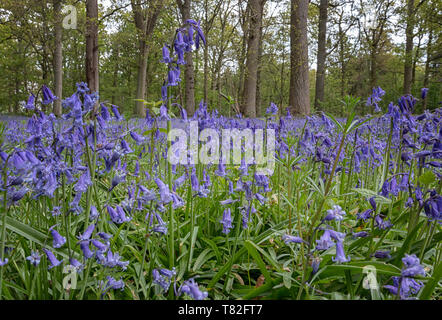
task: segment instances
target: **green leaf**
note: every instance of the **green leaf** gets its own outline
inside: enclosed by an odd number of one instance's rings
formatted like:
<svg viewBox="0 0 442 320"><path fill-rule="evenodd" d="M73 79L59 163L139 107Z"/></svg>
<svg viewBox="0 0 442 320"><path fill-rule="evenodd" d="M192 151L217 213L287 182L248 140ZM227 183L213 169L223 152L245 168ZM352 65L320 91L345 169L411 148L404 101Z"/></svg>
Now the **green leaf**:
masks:
<svg viewBox="0 0 442 320"><path fill-rule="evenodd" d="M247 240L244 244L246 248L257 264L260 270L264 276L267 281L271 282L271 276L268 270L267 269L265 264L261 257L254 246L251 241Z"/></svg>
<svg viewBox="0 0 442 320"><path fill-rule="evenodd" d="M210 248L205 248L207 249L203 250L196 260L194 264L193 269L192 271L196 272L197 271L211 258L216 255L215 254L214 252L210 252L213 250Z"/></svg>
<svg viewBox="0 0 442 320"><path fill-rule="evenodd" d="M248 240L248 244L252 246L263 255L266 261L271 265L279 272L283 272L282 268L264 249L258 246L254 243L252 241Z"/></svg>
<svg viewBox="0 0 442 320"><path fill-rule="evenodd" d="M426 171L425 173L420 176L418 180L419 180L420 183L425 185L428 186L434 182L436 181L436 175L431 171Z"/></svg>
<svg viewBox="0 0 442 320"><path fill-rule="evenodd" d="M381 262L377 261L368 261L355 261L340 265L341 264L331 265L327 265L319 278L322 279L330 277L335 277L337 274L337 272L343 272L347 270L352 271L358 273L362 273L365 267L372 266L376 269L376 273L380 273L389 275L394 276L400 276L401 270L395 266Z"/></svg>
<svg viewBox="0 0 442 320"><path fill-rule="evenodd" d="M392 201L389 199L377 194L376 192L368 189L360 188L354 188L351 190L363 196L368 198L375 197L376 202L380 204L384 204L388 205L391 204Z"/></svg>
<svg viewBox="0 0 442 320"><path fill-rule="evenodd" d="M46 243L51 240L48 236L32 227L7 216L6 219L6 228L15 233L39 245L60 255L65 259L69 259L69 255L66 249L62 250L53 248ZM2 225L2 221L0 221L0 225Z"/></svg>
<svg viewBox="0 0 442 320"><path fill-rule="evenodd" d="M192 261L194 249L196 241L196 240L198 233L199 226L195 226L193 231L192 234L191 242L190 246L189 255L188 263L188 267L190 270L190 265Z"/></svg>
<svg viewBox="0 0 442 320"><path fill-rule="evenodd" d="M432 278L430 278L421 293L419 297L419 299L423 300L427 300L431 298L431 295L442 276L442 262L439 262L438 266L434 270Z"/></svg>

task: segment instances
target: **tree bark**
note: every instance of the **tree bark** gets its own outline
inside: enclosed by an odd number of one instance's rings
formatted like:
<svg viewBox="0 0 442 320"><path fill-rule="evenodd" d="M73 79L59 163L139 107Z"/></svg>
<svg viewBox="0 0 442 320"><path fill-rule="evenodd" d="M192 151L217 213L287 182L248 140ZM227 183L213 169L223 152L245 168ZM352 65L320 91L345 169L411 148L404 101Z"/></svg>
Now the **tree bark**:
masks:
<svg viewBox="0 0 442 320"><path fill-rule="evenodd" d="M54 102L53 109L53 113L58 117L60 117L62 113L62 107L61 103L62 99L63 73L63 66L62 43L62 31L61 0L54 0L53 6L54 4L55 28L55 41L54 64L54 75L55 95L59 98Z"/></svg>
<svg viewBox="0 0 442 320"><path fill-rule="evenodd" d="M415 54L413 60L412 74L411 81L411 88L413 92L415 86L416 70L416 66L419 59L421 43L423 34L421 32L418 37L418 43L416 47Z"/></svg>
<svg viewBox="0 0 442 320"><path fill-rule="evenodd" d="M433 31L434 30L430 29L428 37L427 48L426 53L427 59L426 59L424 75L423 87L428 88L429 83L430 63L431 56L432 50L431 50L433 38ZM427 107L427 103L428 99L426 97L423 102L423 109L425 110Z"/></svg>
<svg viewBox="0 0 442 320"><path fill-rule="evenodd" d="M162 1L153 0L147 1L148 7L143 8L141 1L131 0L131 3L134 16L134 21L138 32L139 44L139 56L137 70L137 82L136 99L140 100L144 100L146 97L147 61L148 55L148 42L150 39L154 29L154 27L163 6ZM143 119L146 115L144 104L142 101L136 101L135 105L134 114Z"/></svg>
<svg viewBox="0 0 442 320"><path fill-rule="evenodd" d="M324 101L325 89L324 90L325 82L325 72L326 50L326 42L327 24L327 20L328 0L320 0L319 11L319 30L318 41L317 64L316 80L315 91L315 107L318 111L320 108L320 103Z"/></svg>
<svg viewBox="0 0 442 320"><path fill-rule="evenodd" d="M189 116L193 115L195 111L195 79L193 61L193 56L192 52L185 52L185 58L186 64L184 69L185 91L184 90L185 98L185 108ZM184 24L186 20L190 19L191 0L177 0L178 5L181 13L182 23Z"/></svg>
<svg viewBox="0 0 442 320"><path fill-rule="evenodd" d="M256 91L257 85L258 63L259 51L260 35L260 31L262 23L262 17L263 7L265 3L265 0L249 0L250 16L248 43L246 59L243 99L242 112L246 117L256 117Z"/></svg>
<svg viewBox="0 0 442 320"><path fill-rule="evenodd" d="M99 91L99 59L98 36L98 5L97 0L87 0L86 3L86 77L89 88L91 93Z"/></svg>
<svg viewBox="0 0 442 320"><path fill-rule="evenodd" d="M118 43L117 43L114 48L114 65L113 82L113 91L111 101L112 104L116 104L116 91L118 82L118 78L119 64L118 62L120 54L119 55L120 47Z"/></svg>
<svg viewBox="0 0 442 320"><path fill-rule="evenodd" d="M414 0L407 0L407 16L406 35L405 58L404 69L404 73L403 94L411 94L412 80L412 72L413 64L412 66L413 41L414 33L413 35L414 21Z"/></svg>
<svg viewBox="0 0 442 320"><path fill-rule="evenodd" d="M310 115L309 78L308 53L307 25L309 0L291 0L291 27L290 34L291 52L290 57L291 63L290 82L289 103L292 113L300 115Z"/></svg>

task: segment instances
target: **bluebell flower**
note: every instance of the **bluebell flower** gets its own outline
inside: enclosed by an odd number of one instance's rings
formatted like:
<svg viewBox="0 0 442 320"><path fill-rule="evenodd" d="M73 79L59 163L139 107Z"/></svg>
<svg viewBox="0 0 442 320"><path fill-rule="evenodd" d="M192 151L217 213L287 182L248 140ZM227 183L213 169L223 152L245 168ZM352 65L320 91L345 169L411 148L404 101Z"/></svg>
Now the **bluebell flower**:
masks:
<svg viewBox="0 0 442 320"><path fill-rule="evenodd" d="M329 231L331 238L335 240L336 241L344 241L346 234L341 232L338 232L330 229L327 231Z"/></svg>
<svg viewBox="0 0 442 320"><path fill-rule="evenodd" d="M91 205L90 214L90 219L91 221L96 220L97 220L100 214L99 213L97 209L94 205Z"/></svg>
<svg viewBox="0 0 442 320"><path fill-rule="evenodd" d="M80 263L77 259L73 258L70 258L70 265L71 265L75 268L77 272L81 272L84 268L84 265Z"/></svg>
<svg viewBox="0 0 442 320"><path fill-rule="evenodd" d="M382 99L381 99L385 92L381 87L376 87L378 88L373 88L372 95L369 97L368 98L366 104L368 106L374 106L375 108L374 112L380 112L381 110L378 104Z"/></svg>
<svg viewBox="0 0 442 320"><path fill-rule="evenodd" d="M0 267L2 267L6 265L9 261L8 258L4 258L3 261L0 257Z"/></svg>
<svg viewBox="0 0 442 320"><path fill-rule="evenodd" d="M400 298L404 300L405 299L409 299L410 296L413 295L417 294L423 286L422 282L418 282L412 278L404 277L392 277L393 281L393 285L385 285L384 288L386 288L393 295L397 297L399 285L400 287Z"/></svg>
<svg viewBox="0 0 442 320"><path fill-rule="evenodd" d="M380 229L383 230L388 229L386 228L390 228L394 225L389 221L391 220L385 220L379 215L378 214L375 218L375 226Z"/></svg>
<svg viewBox="0 0 442 320"><path fill-rule="evenodd" d="M164 103L167 101L168 96L167 87L168 89L167 85L163 85L161 88L161 92L162 100Z"/></svg>
<svg viewBox="0 0 442 320"><path fill-rule="evenodd" d="M91 224L85 231L83 234L77 237L80 241L89 240L94 230L96 225L95 224Z"/></svg>
<svg viewBox="0 0 442 320"><path fill-rule="evenodd" d="M415 254L411 255L406 254L404 258L402 258L402 261L405 267L400 274L405 277L413 277L418 275L425 276L425 271L422 265L420 265L420 261L418 257Z"/></svg>
<svg viewBox="0 0 442 320"><path fill-rule="evenodd" d="M278 107L272 102L271 101L270 107L267 108L266 113L266 114L275 115L278 113Z"/></svg>
<svg viewBox="0 0 442 320"><path fill-rule="evenodd" d="M89 241L80 241L80 248L82 251L85 258L85 259L89 259L93 257L94 254L90 249L89 245Z"/></svg>
<svg viewBox="0 0 442 320"><path fill-rule="evenodd" d="M130 135L135 142L139 145L143 143L145 139L145 138L141 136L137 133L133 131L130 131Z"/></svg>
<svg viewBox="0 0 442 320"><path fill-rule="evenodd" d="M84 82L78 82L80 83L76 83L77 89L77 93L84 94L90 91L90 89L89 89L87 84Z"/></svg>
<svg viewBox="0 0 442 320"><path fill-rule="evenodd" d="M168 113L168 110L166 106L164 105L163 104L160 108L160 114L159 119L162 120L167 121L171 119Z"/></svg>
<svg viewBox="0 0 442 320"><path fill-rule="evenodd" d="M13 203L17 202L23 198L29 190L27 187L23 187L18 190L15 190L11 193L10 197L10 201Z"/></svg>
<svg viewBox="0 0 442 320"><path fill-rule="evenodd" d="M422 88L421 91L421 98L424 99L425 99L429 90L428 88Z"/></svg>
<svg viewBox="0 0 442 320"><path fill-rule="evenodd" d="M87 169L80 177L77 183L74 188L75 191L77 192L81 192L83 193L87 191L88 187L92 185L92 182L90 178L89 172Z"/></svg>
<svg viewBox="0 0 442 320"><path fill-rule="evenodd" d="M401 277L393 277L393 285L388 285L384 286L391 294L396 295L398 294L398 289L400 286L400 295L401 299L409 299L411 295L416 295L420 290L423 286L422 282L414 280L413 277L418 276L425 276L425 272L424 268L420 264L419 258L415 255L406 255L402 260L404 267L401 272Z"/></svg>
<svg viewBox="0 0 442 320"><path fill-rule="evenodd" d="M45 253L48 259L51 264L48 268L48 269L52 269L52 268L57 266L61 264L63 260L61 260L59 261L51 251L44 248L43 250Z"/></svg>
<svg viewBox="0 0 442 320"><path fill-rule="evenodd" d="M435 195L426 200L424 204L424 211L426 215L429 219L431 221L436 220L434 221L438 221L442 220L442 196L439 195Z"/></svg>
<svg viewBox="0 0 442 320"><path fill-rule="evenodd" d="M96 247L100 253L103 253L107 251L108 250L108 246L104 244L98 240L96 239L92 239L94 240L91 240L92 245Z"/></svg>
<svg viewBox="0 0 442 320"><path fill-rule="evenodd" d="M165 205L173 200L169 189L160 178L155 178L154 180L157 185L158 186L161 200Z"/></svg>
<svg viewBox="0 0 442 320"><path fill-rule="evenodd" d="M186 294L195 300L203 300L208 297L208 292L203 292L199 289L198 285L193 278L192 279L185 281L183 285L180 288L179 292L182 292Z"/></svg>
<svg viewBox="0 0 442 320"><path fill-rule="evenodd" d="M109 121L111 117L111 116L107 107L103 104L101 104L101 116L104 121Z"/></svg>
<svg viewBox="0 0 442 320"><path fill-rule="evenodd" d="M160 62L167 64L168 64L174 61L170 58L170 54L169 49L167 45L164 45L162 49L162 60Z"/></svg>
<svg viewBox="0 0 442 320"><path fill-rule="evenodd" d="M344 215L346 215L346 212L342 210L342 208L338 205L334 205L331 210L327 210L327 215L325 218L326 221L335 220L339 221L343 219Z"/></svg>
<svg viewBox="0 0 442 320"><path fill-rule="evenodd" d="M35 108L35 95L33 94L31 94L28 99L27 104L26 102L25 108L29 110L34 110Z"/></svg>
<svg viewBox="0 0 442 320"><path fill-rule="evenodd" d="M112 179L111 184L111 188L110 186L109 192L113 190L117 185L125 181L126 176L125 174L120 172L121 173L116 173Z"/></svg>
<svg viewBox="0 0 442 320"><path fill-rule="evenodd" d="M54 206L52 212L52 216L55 217L61 215L61 208L58 206Z"/></svg>
<svg viewBox="0 0 442 320"><path fill-rule="evenodd" d="M364 238L368 236L369 235L368 232L364 231L362 231L360 232L354 233L353 236L354 238L358 238L359 237Z"/></svg>
<svg viewBox="0 0 442 320"><path fill-rule="evenodd" d="M57 225L53 225L49 230L53 238L53 247L55 248L59 248L65 244L66 242L66 238L60 235L54 228Z"/></svg>
<svg viewBox="0 0 442 320"><path fill-rule="evenodd" d="M323 234L318 241L317 239L316 242L316 250L327 250L334 245L334 243L331 238L330 231L331 230L325 230Z"/></svg>
<svg viewBox="0 0 442 320"><path fill-rule="evenodd" d="M230 229L232 229L233 228L232 223L231 212L230 208L226 208L224 211L223 215L223 219L219 221L223 226L223 233L226 234L230 233Z"/></svg>
<svg viewBox="0 0 442 320"><path fill-rule="evenodd" d="M312 272L313 275L316 274L319 269L321 260L319 257L314 257L316 258L313 258L311 262Z"/></svg>
<svg viewBox="0 0 442 320"><path fill-rule="evenodd" d="M97 235L102 239L106 241L109 241L112 237L112 235L110 235L104 232L98 232Z"/></svg>
<svg viewBox="0 0 442 320"><path fill-rule="evenodd" d="M152 272L153 279L153 283L159 285L165 293L169 289L171 282L171 280L176 273L175 268L171 269L173 270L163 269L159 270L155 268Z"/></svg>
<svg viewBox="0 0 442 320"><path fill-rule="evenodd" d="M39 253L35 251L31 251L31 255L25 258L32 264L32 265L37 266L40 264L41 256L42 255L38 254Z"/></svg>
<svg viewBox="0 0 442 320"><path fill-rule="evenodd" d="M49 104L58 99L57 97L53 95L52 91L45 85L43 85L42 90L43 95L43 99L42 103L45 105Z"/></svg>
<svg viewBox="0 0 442 320"><path fill-rule="evenodd" d="M374 257L378 258L379 259L389 259L391 258L390 251L383 251L379 250L374 253Z"/></svg>
<svg viewBox="0 0 442 320"><path fill-rule="evenodd" d="M100 287L102 292L101 297L102 299L106 293L111 289L115 290L119 290L123 291L125 287L125 284L121 277L120 280L117 281L116 279L110 276L107 276L106 279L108 281L100 281Z"/></svg>
<svg viewBox="0 0 442 320"><path fill-rule="evenodd" d="M351 260L350 257L346 257L344 252L343 241L337 241L336 244L336 257L332 257L332 260L335 262L342 263L347 262Z"/></svg>
<svg viewBox="0 0 442 320"><path fill-rule="evenodd" d="M297 236L293 236L287 234L282 236L282 240L286 243L284 244L295 243L305 243L305 241L301 238Z"/></svg>
<svg viewBox="0 0 442 320"><path fill-rule="evenodd" d="M118 110L118 107L115 105L111 105L112 112L113 112L115 117L117 121L119 121L123 120L123 118L120 114Z"/></svg>

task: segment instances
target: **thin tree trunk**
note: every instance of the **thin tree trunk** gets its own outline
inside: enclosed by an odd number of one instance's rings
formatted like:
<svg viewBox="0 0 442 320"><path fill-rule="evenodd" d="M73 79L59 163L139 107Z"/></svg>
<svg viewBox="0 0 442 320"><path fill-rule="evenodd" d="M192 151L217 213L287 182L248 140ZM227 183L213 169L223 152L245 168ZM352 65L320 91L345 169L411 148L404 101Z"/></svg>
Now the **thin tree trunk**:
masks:
<svg viewBox="0 0 442 320"><path fill-rule="evenodd" d="M291 0L291 25L290 36L291 50L290 59L291 65L289 103L290 107L294 114L306 115L310 114L309 79L308 52L307 25L309 0Z"/></svg>
<svg viewBox="0 0 442 320"><path fill-rule="evenodd" d="M419 59L420 49L422 37L422 34L420 34L418 38L418 43L416 48L415 53L413 60L412 74L411 83L411 87L413 91L415 85L416 67L417 63Z"/></svg>
<svg viewBox="0 0 442 320"><path fill-rule="evenodd" d="M262 13L265 0L249 0L250 12L250 19L248 43L246 64L245 71L244 89L243 98L242 113L247 117L256 117L256 90L257 84L258 62L260 35L260 31L262 23Z"/></svg>
<svg viewBox="0 0 442 320"><path fill-rule="evenodd" d="M98 5L97 0L87 0L86 3L86 77L89 88L91 92L99 92L99 65L98 58L99 60L98 41Z"/></svg>
<svg viewBox="0 0 442 320"><path fill-rule="evenodd" d="M139 57L137 75L137 88L136 95L137 99L145 100L146 95L146 88L147 66L147 58L148 50L147 45L144 39L139 41ZM135 114L140 117L143 118L146 116L144 104L142 101L136 101L136 107Z"/></svg>
<svg viewBox="0 0 442 320"><path fill-rule="evenodd" d="M188 115L191 116L195 113L195 79L193 61L193 56L192 52L185 52L185 59L186 63L184 72L185 88L185 107ZM191 0L177 0L179 6L183 24L184 24L186 20L190 19Z"/></svg>
<svg viewBox="0 0 442 320"><path fill-rule="evenodd" d="M116 104L116 96L118 80L119 62L118 64L119 56L119 44L117 43L115 48L114 49L114 65L115 67L113 75L113 84L112 82L113 89L112 96L111 100L112 104Z"/></svg>
<svg viewBox="0 0 442 320"><path fill-rule="evenodd" d="M146 96L147 60L148 56L148 42L153 32L155 24L161 11L163 4L159 1L152 0L148 1L149 6L143 8L141 1L131 0L132 9L134 17L134 21L138 32L139 44L139 56L137 70L137 77L136 100L144 100ZM144 118L146 113L143 101L136 101L134 113L139 117Z"/></svg>
<svg viewBox="0 0 442 320"><path fill-rule="evenodd" d="M281 109L283 104L284 98L284 85L285 81L284 77L285 65L285 53L283 48L282 56L282 60L280 78L280 107Z"/></svg>
<svg viewBox="0 0 442 320"><path fill-rule="evenodd" d="M423 87L428 88L429 84L430 63L431 56L432 50L431 50L433 38L433 31L434 30L430 29L428 37L428 40L426 53L427 59L426 59L424 75ZM428 102L427 104L428 99L426 97L423 102L423 109L425 110L427 107Z"/></svg>
<svg viewBox="0 0 442 320"><path fill-rule="evenodd" d="M403 94L411 94L412 80L412 70L413 64L412 60L413 46L413 41L414 33L413 35L414 21L414 0L407 0L407 16L406 37L405 54L404 73Z"/></svg>
<svg viewBox="0 0 442 320"><path fill-rule="evenodd" d="M258 55L258 59L257 63L258 67L257 71L256 92L256 99L255 103L256 107L256 114L259 116L261 113L261 78L262 61L263 49L263 43L262 39L263 35L263 31L262 22L261 25L259 32L259 40ZM262 6L260 15L263 16L263 12L264 6Z"/></svg>
<svg viewBox="0 0 442 320"><path fill-rule="evenodd" d="M244 80L244 74L246 54L247 46L248 30L250 7L248 3L246 9L243 13L243 20L241 25L243 33L241 45L241 50L239 60L239 73L238 90L237 94L238 98L238 106L242 106L243 102ZM242 1L240 0L239 7Z"/></svg>
<svg viewBox="0 0 442 320"><path fill-rule="evenodd" d="M325 72L326 50L326 44L327 22L327 18L328 0L321 0L319 8L319 30L318 41L317 64L316 80L315 91L315 108L320 110L320 103L324 101L325 89L324 90L325 82Z"/></svg>
<svg viewBox="0 0 442 320"><path fill-rule="evenodd" d="M58 98L54 103L53 108L53 112L57 117L61 116L62 112L61 104L62 98L63 74L63 66L62 43L62 31L61 8L61 0L54 0L54 10L56 23L55 24L55 42L54 65L54 76L55 94Z"/></svg>
<svg viewBox="0 0 442 320"><path fill-rule="evenodd" d="M375 31L373 28L372 32L373 36L373 40L371 44L370 57L370 87L368 90L370 93L372 88L376 86L377 76L377 70L376 51L375 38Z"/></svg>

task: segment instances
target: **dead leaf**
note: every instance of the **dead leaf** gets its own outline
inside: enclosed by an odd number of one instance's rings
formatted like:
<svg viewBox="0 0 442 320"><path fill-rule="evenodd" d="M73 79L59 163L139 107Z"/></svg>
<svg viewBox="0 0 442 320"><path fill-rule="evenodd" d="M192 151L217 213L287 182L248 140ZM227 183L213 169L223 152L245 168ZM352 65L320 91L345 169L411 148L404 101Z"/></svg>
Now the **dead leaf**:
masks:
<svg viewBox="0 0 442 320"><path fill-rule="evenodd" d="M265 279L264 275L261 274L258 278L256 282L255 288L259 288L260 287L264 284L265 280Z"/></svg>
<svg viewBox="0 0 442 320"><path fill-rule="evenodd" d="M245 284L242 278L239 274L235 273L233 273L233 274L240 283L241 285L245 285Z"/></svg>

